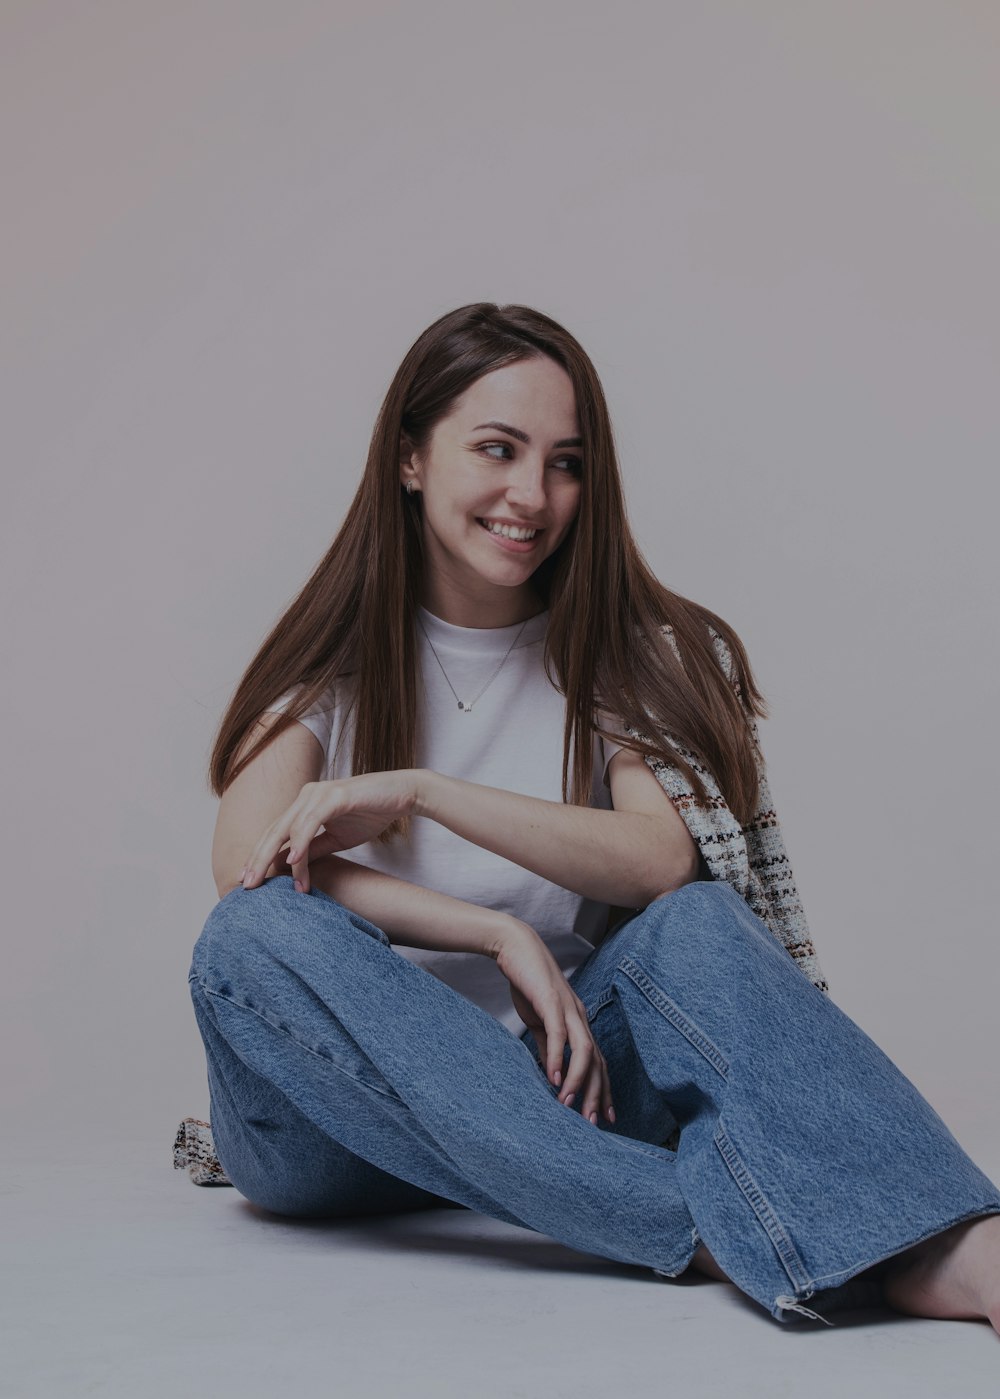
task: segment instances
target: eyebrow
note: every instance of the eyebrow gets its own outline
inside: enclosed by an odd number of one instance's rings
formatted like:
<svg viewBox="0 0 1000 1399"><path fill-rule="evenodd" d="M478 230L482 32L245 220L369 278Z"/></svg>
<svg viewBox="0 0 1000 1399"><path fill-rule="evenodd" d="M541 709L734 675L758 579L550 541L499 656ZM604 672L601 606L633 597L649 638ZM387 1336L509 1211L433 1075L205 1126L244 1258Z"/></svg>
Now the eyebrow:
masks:
<svg viewBox="0 0 1000 1399"><path fill-rule="evenodd" d="M476 426L473 431L483 428L489 428L502 431L526 444L530 444L530 438L528 434L519 429L498 421L491 421ZM582 438L578 437L560 439L552 445L557 448L574 447L582 446Z"/></svg>

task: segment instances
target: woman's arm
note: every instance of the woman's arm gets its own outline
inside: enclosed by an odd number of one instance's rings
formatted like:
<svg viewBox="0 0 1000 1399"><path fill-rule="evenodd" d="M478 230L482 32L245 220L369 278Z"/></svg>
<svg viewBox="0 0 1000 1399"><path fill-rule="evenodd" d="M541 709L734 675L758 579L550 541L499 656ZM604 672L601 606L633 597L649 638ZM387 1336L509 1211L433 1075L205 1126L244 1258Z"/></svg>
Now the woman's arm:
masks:
<svg viewBox="0 0 1000 1399"><path fill-rule="evenodd" d="M503 945L516 929L526 933L526 926L511 915L443 894L335 855L327 855L310 863L310 883L385 931L393 943L425 949L478 953L496 959Z"/></svg>
<svg viewBox="0 0 1000 1399"><path fill-rule="evenodd" d="M613 754L608 770L614 811L586 808L545 800L458 779L422 769L417 772L417 792L412 814L431 818L458 835L584 897L625 908L643 908L655 898L697 878L700 853L685 824L640 754L623 749Z"/></svg>
<svg viewBox="0 0 1000 1399"><path fill-rule="evenodd" d="M242 880L245 889L257 885L271 864L287 847L286 866L308 891L310 864L326 856L348 850L375 838L401 816L422 816L580 896L626 908L643 908L655 898L697 878L699 849L679 814L640 755L624 749L613 754L608 770L614 810L583 808L506 791L420 769L381 772L305 784L293 804L270 824L249 856Z"/></svg>

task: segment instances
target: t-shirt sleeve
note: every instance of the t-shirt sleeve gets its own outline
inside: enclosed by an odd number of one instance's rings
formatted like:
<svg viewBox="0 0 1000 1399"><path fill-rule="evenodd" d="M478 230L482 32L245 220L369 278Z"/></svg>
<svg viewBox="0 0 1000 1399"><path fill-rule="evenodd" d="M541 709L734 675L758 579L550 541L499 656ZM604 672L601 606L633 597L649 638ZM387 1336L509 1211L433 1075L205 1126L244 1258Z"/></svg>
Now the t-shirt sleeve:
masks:
<svg viewBox="0 0 1000 1399"><path fill-rule="evenodd" d="M323 695L298 720L316 736L326 754L329 754L330 740L333 726L334 708L328 697ZM266 707L264 712L285 712L300 692L300 687L294 687Z"/></svg>

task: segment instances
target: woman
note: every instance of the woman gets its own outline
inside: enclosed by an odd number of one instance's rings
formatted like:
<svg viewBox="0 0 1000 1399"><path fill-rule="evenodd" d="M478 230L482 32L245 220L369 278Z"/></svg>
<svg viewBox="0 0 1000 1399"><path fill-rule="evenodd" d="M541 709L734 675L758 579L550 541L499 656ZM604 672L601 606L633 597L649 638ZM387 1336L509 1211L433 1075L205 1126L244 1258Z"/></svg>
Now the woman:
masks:
<svg viewBox="0 0 1000 1399"><path fill-rule="evenodd" d="M378 416L364 477L335 542L248 667L220 728L210 767L220 804L212 862L220 897L195 947L189 983L207 1056L215 1148L233 1185L260 1206L285 1214L358 1214L453 1204L542 1231L573 1247L677 1277L689 1268L733 1282L779 1320L876 1297L915 1315L1000 1319L1000 1194L901 1072L828 997L769 801L755 721L766 712L741 641L721 618L660 585L643 561L628 529L608 412L597 374L578 342L550 318L522 306L462 307L429 326L405 356Z"/></svg>

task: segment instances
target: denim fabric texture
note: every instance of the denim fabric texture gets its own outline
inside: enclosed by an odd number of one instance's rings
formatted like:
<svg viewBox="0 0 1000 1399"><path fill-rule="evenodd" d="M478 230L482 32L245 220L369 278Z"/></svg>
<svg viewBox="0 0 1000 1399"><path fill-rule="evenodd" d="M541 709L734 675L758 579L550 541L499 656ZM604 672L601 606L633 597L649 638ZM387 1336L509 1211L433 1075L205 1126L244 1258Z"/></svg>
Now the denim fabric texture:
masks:
<svg viewBox="0 0 1000 1399"><path fill-rule="evenodd" d="M1000 1212L1000 1191L969 1157L934 1109L874 1042L800 970L776 937L728 883L698 881L661 897L615 929L570 978L609 1066L617 1123L592 1125L548 1083L529 1034L519 1040L490 1015L393 949L385 932L321 891L297 894L290 876L279 876L252 890L236 887L214 906L194 947L188 983L207 1061L212 1131L218 1156L237 1191L264 1209L286 1215L359 1215L457 1204L543 1233L575 1249L644 1267L669 1280L685 1271L701 1239L737 1286L778 1321L827 1318L804 1302L830 1310L855 1303L876 1275L860 1273L965 1218ZM661 1145L679 1127L676 1152Z"/></svg>

